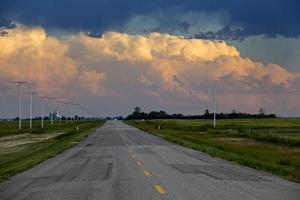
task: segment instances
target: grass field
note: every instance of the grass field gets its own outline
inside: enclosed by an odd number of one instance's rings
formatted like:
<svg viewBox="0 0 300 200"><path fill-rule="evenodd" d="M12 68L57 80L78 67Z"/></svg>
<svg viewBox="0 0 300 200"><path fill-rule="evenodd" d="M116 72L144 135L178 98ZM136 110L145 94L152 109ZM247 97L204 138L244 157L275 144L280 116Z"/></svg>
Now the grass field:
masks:
<svg viewBox="0 0 300 200"><path fill-rule="evenodd" d="M125 121L129 124L178 144L182 145L211 154L211 155L219 157L252 167L274 173L287 179L300 182L300 119L278 119L245 119L223 120L218 120L216 130L212 125L212 120L160 120L138 121ZM158 128L160 125L160 131Z"/></svg>
<svg viewBox="0 0 300 200"><path fill-rule="evenodd" d="M73 122L69 121L68 123L63 122L60 126L56 121L52 126L49 121L45 121L44 128L40 129L40 121L34 121L33 126L33 130L29 129L29 122L25 120L22 124L23 127L22 131L18 131L18 122L0 122L0 181L2 181L39 163L71 147L79 141L87 136L98 127L102 125L104 121L94 120L92 121L79 121ZM77 126L79 127L77 132Z"/></svg>

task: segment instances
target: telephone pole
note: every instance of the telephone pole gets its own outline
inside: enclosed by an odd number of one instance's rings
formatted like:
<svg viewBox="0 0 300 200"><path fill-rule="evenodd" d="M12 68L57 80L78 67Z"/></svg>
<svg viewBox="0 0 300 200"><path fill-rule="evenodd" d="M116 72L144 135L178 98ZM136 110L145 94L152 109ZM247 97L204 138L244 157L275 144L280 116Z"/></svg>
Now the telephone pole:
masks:
<svg viewBox="0 0 300 200"><path fill-rule="evenodd" d="M62 104L66 105L64 106L65 114L65 121L67 124L68 120L68 113L67 109L69 109L67 107L69 103L70 102L65 102Z"/></svg>
<svg viewBox="0 0 300 200"><path fill-rule="evenodd" d="M51 124L53 124L53 115L52 110L50 114L51 114ZM57 98L47 97L47 99L51 100L55 100ZM51 102L50 103L51 105Z"/></svg>
<svg viewBox="0 0 300 200"><path fill-rule="evenodd" d="M62 104L65 102L61 100L58 100L55 102L59 103L59 110L60 114L59 123L61 126L62 113L62 111L61 108L62 110L61 105Z"/></svg>
<svg viewBox="0 0 300 200"><path fill-rule="evenodd" d="M215 129L216 127L216 87L214 87L214 120L213 125Z"/></svg>
<svg viewBox="0 0 300 200"><path fill-rule="evenodd" d="M44 128L44 103L43 99L48 98L44 96L40 96L36 98L42 99L41 100L41 104L42 106L41 115L42 115L41 118L41 128Z"/></svg>
<svg viewBox="0 0 300 200"><path fill-rule="evenodd" d="M25 94L30 94L30 129L32 129L32 116L33 102L33 95L35 94L39 94L36 92L31 91L31 92Z"/></svg>
<svg viewBox="0 0 300 200"><path fill-rule="evenodd" d="M19 130L23 129L22 128L22 121L21 123L22 119L22 97L21 92L22 84L26 84L28 82L24 81L17 81L12 83L18 84L19 92Z"/></svg>
<svg viewBox="0 0 300 200"><path fill-rule="evenodd" d="M67 102L66 105L67 103L70 107L70 121L73 121L72 114L73 116L73 102Z"/></svg>
<svg viewBox="0 0 300 200"><path fill-rule="evenodd" d="M78 122L79 119L79 117L78 114L79 116L78 109L76 109L77 107L78 106L81 104L74 103L71 104L76 107L75 108L73 111L74 111L74 122L76 119ZM77 116L77 120L75 117L75 116ZM74 108L74 107L73 106L73 108Z"/></svg>

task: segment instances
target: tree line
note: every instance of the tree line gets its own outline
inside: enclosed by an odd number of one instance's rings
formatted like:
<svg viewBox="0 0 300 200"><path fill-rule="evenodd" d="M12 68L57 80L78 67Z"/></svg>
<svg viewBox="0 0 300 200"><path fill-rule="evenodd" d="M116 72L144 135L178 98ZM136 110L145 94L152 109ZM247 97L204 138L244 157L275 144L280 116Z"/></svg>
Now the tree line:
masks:
<svg viewBox="0 0 300 200"><path fill-rule="evenodd" d="M161 111L152 111L148 113L147 112L143 112L141 108L139 107L135 107L133 112L125 118L128 120L133 119L213 119L213 113L211 113L207 108L202 115L186 115L179 113L169 114L164 111L160 110ZM231 113L216 113L217 120L218 119L227 119L248 118L274 118L278 117L274 114L267 114L265 110L266 109L260 108L256 114L252 114L243 112L241 112L234 110L233 109Z"/></svg>

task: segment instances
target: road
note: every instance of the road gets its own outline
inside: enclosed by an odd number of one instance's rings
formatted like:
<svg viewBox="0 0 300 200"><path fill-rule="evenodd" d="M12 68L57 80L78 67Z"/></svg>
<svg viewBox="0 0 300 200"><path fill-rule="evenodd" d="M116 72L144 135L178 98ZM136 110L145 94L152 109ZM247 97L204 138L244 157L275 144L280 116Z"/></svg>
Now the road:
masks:
<svg viewBox="0 0 300 200"><path fill-rule="evenodd" d="M0 199L27 200L86 200L90 199L113 200L153 200L157 199L184 200L257 200L261 199L272 200L300 200L300 184L287 181L273 175L209 156L209 155L176 145L127 125L119 121L108 121L105 125L73 148L44 162L25 172L19 174L7 181L0 184Z"/></svg>

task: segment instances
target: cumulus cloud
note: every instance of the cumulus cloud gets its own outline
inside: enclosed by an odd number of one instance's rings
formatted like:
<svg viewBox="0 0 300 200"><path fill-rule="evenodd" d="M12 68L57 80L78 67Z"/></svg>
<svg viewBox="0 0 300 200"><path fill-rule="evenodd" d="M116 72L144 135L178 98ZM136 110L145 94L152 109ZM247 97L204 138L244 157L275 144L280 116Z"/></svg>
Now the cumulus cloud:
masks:
<svg viewBox="0 0 300 200"><path fill-rule="evenodd" d="M48 36L43 28L31 28L19 26L17 28L10 30L7 37L0 37L0 80L16 80L23 79L35 81L38 88L48 91L64 89L76 84L83 90L87 90L93 95L105 95L110 94L123 95L135 93L141 97L149 95L161 98L167 93L184 99L198 99L207 103L210 99L210 91L213 86L224 88L238 94L246 91L250 94L256 94L262 88L269 91L289 91L298 86L293 83L299 76L276 64L265 64L253 61L246 57L242 57L236 48L227 44L223 41L195 39L187 39L183 37L160 33L152 33L145 35L130 35L125 33L107 32L98 38L89 37L82 33L61 37Z"/></svg>
<svg viewBox="0 0 300 200"><path fill-rule="evenodd" d="M90 71L82 71L80 75L79 76L79 80L83 88L84 88L91 91L93 94L97 95L102 94L105 92L104 88L101 87L106 78L106 74L97 72L92 70Z"/></svg>
<svg viewBox="0 0 300 200"><path fill-rule="evenodd" d="M0 81L25 80L30 81L34 83L39 91L49 92L60 91L60 89L67 86L72 82L73 84L77 82L77 75L79 74L81 84L89 90L95 93L98 89L94 87L86 87L88 83L83 83L83 80L90 80L94 79L98 84L103 78L105 74L97 74L96 72L86 71L86 69L81 69L79 64L71 57L67 56L67 54L70 50L69 45L61 39L53 37L47 35L44 29L38 27L36 28L30 28L18 25L18 28L8 30L8 35L0 38ZM92 78L88 78L89 74Z"/></svg>
<svg viewBox="0 0 300 200"><path fill-rule="evenodd" d="M173 36L168 34L154 33L146 35L130 35L122 33L108 32L100 38L89 38L82 34L73 37L69 42L74 43L79 43L82 48L85 52L81 52L85 57L89 55L89 59L99 59L113 62L117 65L123 65L119 63L128 63L129 66L123 66L128 70L128 74L139 71L139 75L135 78L145 85L158 85L165 90L172 90L182 92L187 94L194 92L193 87L210 83L215 84L219 81L225 78L237 83L241 82L260 82L262 85L262 81L269 83L269 87L281 85L287 90L291 87L290 83L296 78L295 74L291 73L279 65L273 64L263 64L259 62L255 62L248 58L241 57L238 50L234 47L227 44L223 41L192 39L188 39L178 36ZM257 87L261 86L258 83Z"/></svg>

